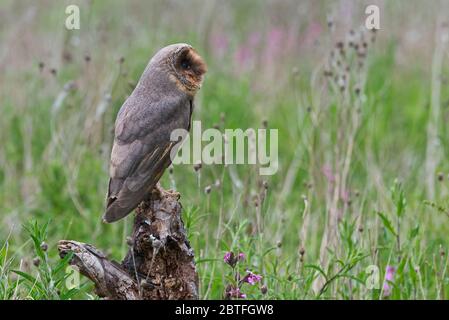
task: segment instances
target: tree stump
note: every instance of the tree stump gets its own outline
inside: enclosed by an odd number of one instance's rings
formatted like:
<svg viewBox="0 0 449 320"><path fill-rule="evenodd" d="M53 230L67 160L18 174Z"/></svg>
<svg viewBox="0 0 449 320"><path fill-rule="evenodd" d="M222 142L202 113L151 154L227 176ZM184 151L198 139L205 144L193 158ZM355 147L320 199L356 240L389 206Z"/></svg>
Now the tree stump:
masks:
<svg viewBox="0 0 449 320"><path fill-rule="evenodd" d="M110 260L102 252L91 245L69 240L61 240L58 245L59 255L63 257L70 252L74 254L69 264L76 266L82 274L95 283L96 292L100 297L108 299L136 300L187 299L198 299L198 278L194 258L194 253L189 243L181 216L182 207L179 201L179 193L163 190L159 185L152 192L148 199L142 202L136 210L132 235L128 240L129 250L121 264Z"/></svg>

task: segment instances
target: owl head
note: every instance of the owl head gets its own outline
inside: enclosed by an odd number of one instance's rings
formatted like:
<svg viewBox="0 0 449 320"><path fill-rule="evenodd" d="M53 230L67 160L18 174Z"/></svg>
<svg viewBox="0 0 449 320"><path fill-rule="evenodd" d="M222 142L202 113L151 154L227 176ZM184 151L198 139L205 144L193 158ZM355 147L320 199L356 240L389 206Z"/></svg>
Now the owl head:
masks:
<svg viewBox="0 0 449 320"><path fill-rule="evenodd" d="M151 60L149 66L163 66L164 72L168 72L170 80L176 83L177 87L184 92L190 95L193 95L200 89L204 74L207 72L207 65L203 59L190 44L181 43L177 44L173 44L160 49Z"/></svg>

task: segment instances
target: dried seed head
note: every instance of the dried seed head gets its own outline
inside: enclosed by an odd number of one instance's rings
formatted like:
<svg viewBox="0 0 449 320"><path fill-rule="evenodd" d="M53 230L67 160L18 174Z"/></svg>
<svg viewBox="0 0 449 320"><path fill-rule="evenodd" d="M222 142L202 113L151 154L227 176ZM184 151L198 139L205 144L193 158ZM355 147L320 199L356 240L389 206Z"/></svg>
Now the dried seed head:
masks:
<svg viewBox="0 0 449 320"><path fill-rule="evenodd" d="M212 189L213 188L209 185L207 186L206 186L204 191L205 191L206 194L210 194Z"/></svg>
<svg viewBox="0 0 449 320"><path fill-rule="evenodd" d="M132 247L134 245L134 241L133 241L132 237L128 237L130 236L126 237L126 242L129 247Z"/></svg>
<svg viewBox="0 0 449 320"><path fill-rule="evenodd" d="M85 62L87 63L91 61L91 59L90 55L85 55L84 58Z"/></svg>
<svg viewBox="0 0 449 320"><path fill-rule="evenodd" d="M40 246L40 247L43 251L47 251L48 250L48 246L47 243L43 242L42 242Z"/></svg>
<svg viewBox="0 0 449 320"><path fill-rule="evenodd" d="M263 181L262 186L263 184L264 189L267 190L269 186L267 181Z"/></svg>
<svg viewBox="0 0 449 320"><path fill-rule="evenodd" d="M361 90L360 87L357 86L354 90L354 91L357 96L360 95Z"/></svg>
<svg viewBox="0 0 449 320"><path fill-rule="evenodd" d="M39 261L41 260L37 257L33 259L33 265L37 267L39 266L41 261Z"/></svg>
<svg viewBox="0 0 449 320"><path fill-rule="evenodd" d="M282 246L282 242L280 241L279 240L276 244L277 248L281 248Z"/></svg>
<svg viewBox="0 0 449 320"><path fill-rule="evenodd" d="M38 66L40 71L42 71L44 69L45 65L43 62L39 62Z"/></svg>
<svg viewBox="0 0 449 320"><path fill-rule="evenodd" d="M125 59L123 56L119 58L119 63L122 64L124 63Z"/></svg>
<svg viewBox="0 0 449 320"><path fill-rule="evenodd" d="M299 252L300 256L304 256L305 252L305 248L304 247L300 247Z"/></svg>
<svg viewBox="0 0 449 320"><path fill-rule="evenodd" d="M50 72L54 77L57 73L57 70L54 68L53 67L50 71Z"/></svg>
<svg viewBox="0 0 449 320"><path fill-rule="evenodd" d="M361 224L358 228L358 230L361 234L364 230L364 228Z"/></svg>
<svg viewBox="0 0 449 320"><path fill-rule="evenodd" d="M262 285L264 286L260 286L262 287L260 288L261 292L263 295L267 294L268 290L267 286L266 285Z"/></svg>
<svg viewBox="0 0 449 320"><path fill-rule="evenodd" d="M220 119L223 123L225 120L225 113L222 112L220 115Z"/></svg>
<svg viewBox="0 0 449 320"><path fill-rule="evenodd" d="M324 76L327 77L332 77L333 73L331 72L333 71L327 70L324 71Z"/></svg>
<svg viewBox="0 0 449 320"><path fill-rule="evenodd" d="M252 201L254 202L254 206L257 207L259 206L259 202L258 198L256 198Z"/></svg>
<svg viewBox="0 0 449 320"><path fill-rule="evenodd" d="M263 127L266 128L268 127L268 120L267 119L263 119L262 122Z"/></svg>
<svg viewBox="0 0 449 320"><path fill-rule="evenodd" d="M218 130L219 128L220 130L220 125L217 123L216 122L213 126L213 128Z"/></svg>
<svg viewBox="0 0 449 320"><path fill-rule="evenodd" d="M195 164L194 167L195 172L198 172L200 169L201 171L202 165L201 163L197 163L199 164Z"/></svg>
<svg viewBox="0 0 449 320"><path fill-rule="evenodd" d="M439 174L438 172L438 181L442 182L444 179L444 175L441 171Z"/></svg>
<svg viewBox="0 0 449 320"><path fill-rule="evenodd" d="M173 166L170 166L169 169L169 174L172 175L174 171L174 170Z"/></svg>

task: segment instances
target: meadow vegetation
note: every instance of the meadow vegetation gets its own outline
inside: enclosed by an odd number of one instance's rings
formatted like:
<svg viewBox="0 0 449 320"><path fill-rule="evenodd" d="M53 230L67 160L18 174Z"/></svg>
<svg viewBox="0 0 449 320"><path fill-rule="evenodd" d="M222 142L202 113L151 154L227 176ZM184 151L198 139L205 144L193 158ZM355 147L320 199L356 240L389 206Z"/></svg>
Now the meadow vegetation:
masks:
<svg viewBox="0 0 449 320"><path fill-rule="evenodd" d="M381 7L381 30L374 33L363 28L365 1L115 1L2 1L0 10L0 299L96 299L91 283L83 277L79 287L66 286L72 271L66 267L69 256L60 260L56 246L61 238L93 243L117 260L125 255L133 217L108 225L101 222L105 201L113 124L118 110L136 84L150 57L160 48L171 43L190 42L208 62L209 70L196 101L194 120L202 120L202 128L271 128L279 130L279 170L274 176L260 176L257 165L177 165L163 175L162 186L175 189L182 195L183 217L196 258L203 299L222 299L227 287L251 271L251 280L240 289L247 299L446 299L448 295L449 196L449 95L447 66L449 30L448 3L443 1L368 1ZM81 11L81 30L68 31L64 27L66 5L78 4ZM241 260L230 262L228 252L242 253Z"/></svg>

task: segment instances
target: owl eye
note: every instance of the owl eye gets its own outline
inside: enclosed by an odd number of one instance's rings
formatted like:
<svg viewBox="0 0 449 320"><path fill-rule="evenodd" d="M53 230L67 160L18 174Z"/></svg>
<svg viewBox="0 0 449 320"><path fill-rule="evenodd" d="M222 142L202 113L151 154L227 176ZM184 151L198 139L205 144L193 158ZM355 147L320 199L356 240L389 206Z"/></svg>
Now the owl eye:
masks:
<svg viewBox="0 0 449 320"><path fill-rule="evenodd" d="M182 68L187 70L191 68L191 67L188 61L184 60L182 61L181 62L181 66Z"/></svg>

